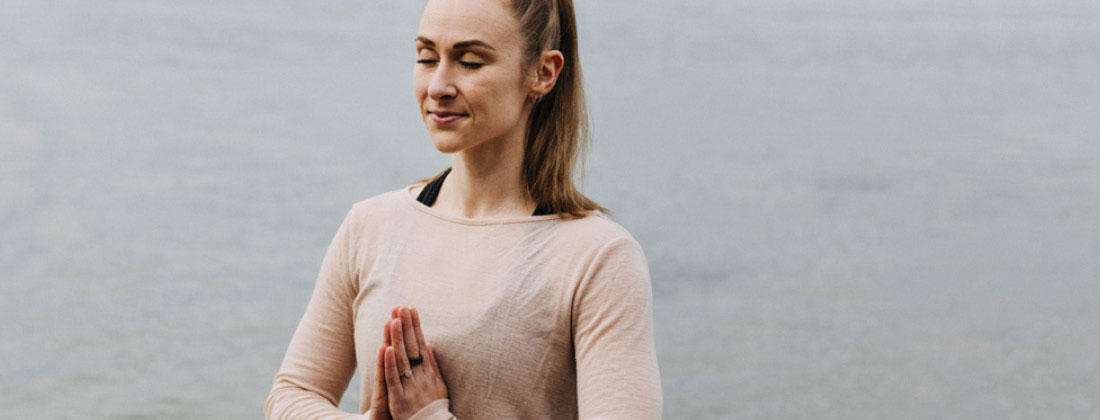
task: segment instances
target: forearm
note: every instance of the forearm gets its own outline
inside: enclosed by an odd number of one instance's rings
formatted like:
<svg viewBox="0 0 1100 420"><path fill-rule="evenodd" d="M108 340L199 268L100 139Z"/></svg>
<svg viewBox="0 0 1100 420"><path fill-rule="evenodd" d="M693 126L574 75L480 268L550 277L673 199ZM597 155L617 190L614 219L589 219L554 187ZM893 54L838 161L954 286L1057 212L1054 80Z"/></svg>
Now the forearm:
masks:
<svg viewBox="0 0 1100 420"><path fill-rule="evenodd" d="M363 420L369 418L367 415L351 414L343 412L329 399L316 392L301 388L288 381L276 380L275 385L269 394L265 404L265 418L269 420L295 420L299 419L322 420Z"/></svg>

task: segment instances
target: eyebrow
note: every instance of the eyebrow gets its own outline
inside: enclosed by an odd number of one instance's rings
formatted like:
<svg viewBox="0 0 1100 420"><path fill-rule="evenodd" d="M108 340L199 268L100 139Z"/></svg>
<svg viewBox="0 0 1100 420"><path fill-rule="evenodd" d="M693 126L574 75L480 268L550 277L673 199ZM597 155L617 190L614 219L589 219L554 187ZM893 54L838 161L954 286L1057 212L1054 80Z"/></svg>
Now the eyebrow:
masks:
<svg viewBox="0 0 1100 420"><path fill-rule="evenodd" d="M490 50L496 51L496 49L487 43L479 40L471 40L454 43L453 49L466 49L471 47L478 46L486 48ZM418 36L415 40L416 42L420 42L430 46L435 47L436 45L434 42L427 38L422 36Z"/></svg>

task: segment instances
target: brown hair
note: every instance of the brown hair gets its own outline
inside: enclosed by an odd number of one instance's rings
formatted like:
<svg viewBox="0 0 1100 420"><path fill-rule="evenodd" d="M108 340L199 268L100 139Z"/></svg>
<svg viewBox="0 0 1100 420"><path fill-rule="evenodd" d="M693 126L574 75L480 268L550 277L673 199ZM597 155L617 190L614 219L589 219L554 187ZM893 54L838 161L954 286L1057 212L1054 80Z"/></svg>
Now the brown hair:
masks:
<svg viewBox="0 0 1100 420"><path fill-rule="evenodd" d="M588 117L579 59L576 21L572 0L504 0L510 4L524 40L523 57L524 71L547 50L559 50L564 58L564 65L552 90L533 105L529 121L521 173L528 194L537 204L545 206L553 213L561 213L563 217L585 217L590 211L597 210L608 214L612 213L579 192L573 182L573 171L580 157L583 178L590 139ZM444 174L445 170L430 178L420 179L419 182L429 182Z"/></svg>

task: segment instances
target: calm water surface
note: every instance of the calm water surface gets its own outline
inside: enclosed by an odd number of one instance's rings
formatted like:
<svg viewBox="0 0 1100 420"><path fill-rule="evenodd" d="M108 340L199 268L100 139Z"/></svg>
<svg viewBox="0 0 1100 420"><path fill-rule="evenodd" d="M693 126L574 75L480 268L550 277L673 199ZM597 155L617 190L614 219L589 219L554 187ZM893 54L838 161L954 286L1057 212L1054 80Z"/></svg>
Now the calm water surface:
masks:
<svg viewBox="0 0 1100 420"><path fill-rule="evenodd" d="M1100 4L1084 1L965 2L922 0L903 2L775 0L670 2L602 0L578 4L584 70L596 129L585 192L610 208L646 249L654 284L657 336L667 418L762 419L1096 419L1100 409L1100 116ZM434 173L449 162L429 144L410 88L419 1L4 1L0 18L0 418L143 419L261 418L270 384L309 296L325 248L350 204ZM354 413L358 390L354 379L340 407Z"/></svg>

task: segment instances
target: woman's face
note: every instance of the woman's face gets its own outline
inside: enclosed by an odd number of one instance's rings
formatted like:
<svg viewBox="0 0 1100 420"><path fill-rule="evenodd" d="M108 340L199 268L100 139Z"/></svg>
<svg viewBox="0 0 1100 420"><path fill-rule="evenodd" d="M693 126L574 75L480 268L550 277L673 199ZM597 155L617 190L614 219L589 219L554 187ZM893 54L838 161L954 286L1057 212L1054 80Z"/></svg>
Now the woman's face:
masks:
<svg viewBox="0 0 1100 420"><path fill-rule="evenodd" d="M414 71L414 89L425 124L436 148L444 153L454 153L488 142L523 138L527 99L531 92L525 72L521 70L522 42L517 23L501 0L432 0L427 3L423 12L416 42L417 60Z"/></svg>

